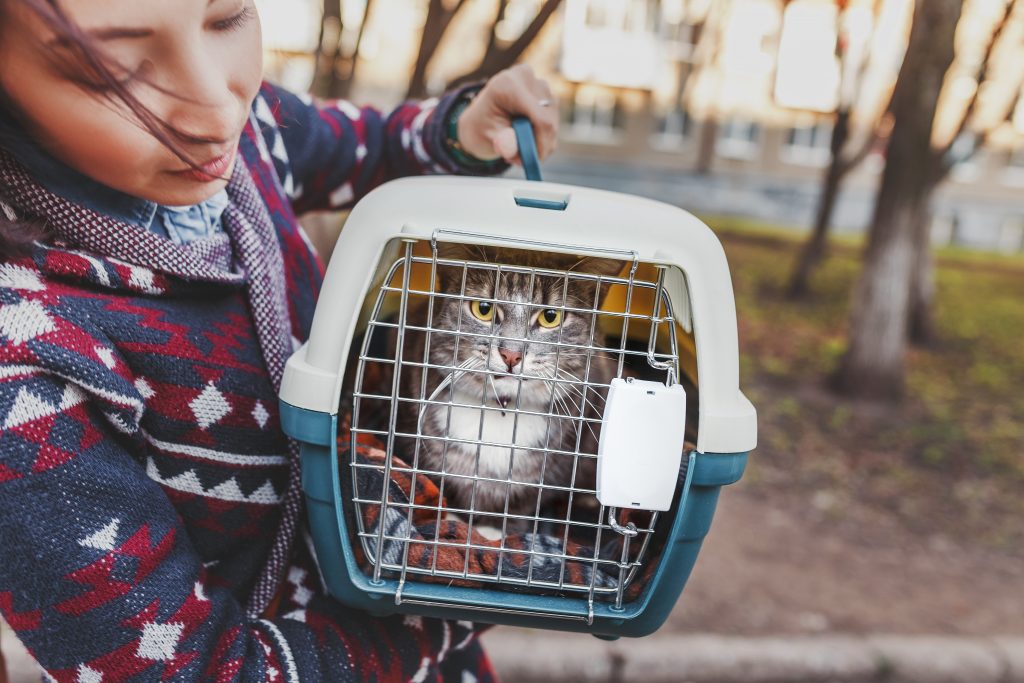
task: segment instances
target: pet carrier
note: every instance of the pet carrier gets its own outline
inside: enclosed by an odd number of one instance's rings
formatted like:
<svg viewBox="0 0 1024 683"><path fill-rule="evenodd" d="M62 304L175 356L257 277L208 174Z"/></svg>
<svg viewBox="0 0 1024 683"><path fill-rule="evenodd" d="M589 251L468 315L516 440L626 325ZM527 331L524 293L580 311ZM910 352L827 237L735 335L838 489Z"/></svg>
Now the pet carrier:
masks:
<svg viewBox="0 0 1024 683"><path fill-rule="evenodd" d="M345 224L326 275L308 341L289 359L281 389L282 429L301 444L302 480L318 562L329 591L342 602L378 614L404 613L592 633L605 638L646 635L660 627L682 591L712 519L720 487L738 480L756 440L756 411L739 389L736 318L728 266L719 241L701 221L674 206L612 192L540 181L530 127L515 121L528 181L503 178L432 176L395 179L359 200Z"/></svg>

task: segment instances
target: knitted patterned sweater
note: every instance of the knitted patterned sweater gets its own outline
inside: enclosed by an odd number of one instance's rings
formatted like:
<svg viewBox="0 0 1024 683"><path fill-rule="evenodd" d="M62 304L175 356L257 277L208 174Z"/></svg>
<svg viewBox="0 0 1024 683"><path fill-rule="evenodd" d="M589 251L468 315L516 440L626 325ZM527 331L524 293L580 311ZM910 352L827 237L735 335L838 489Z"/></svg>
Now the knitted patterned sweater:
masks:
<svg viewBox="0 0 1024 683"><path fill-rule="evenodd" d="M303 210L347 207L377 184L396 176L435 172L469 172L450 157L443 143L442 122L463 89L435 101L402 104L385 118L378 110L337 102L315 105L265 84L254 103L230 183L224 234L181 245L62 199L42 188L10 155L0 150L0 209L10 218L45 220L53 235L24 258L0 261L0 613L53 680L87 682L133 680L299 681L486 680L494 678L471 625L412 617L376 618L337 604L324 591L300 514L295 451L279 428L276 393L286 356L307 337L323 269L294 219Z"/></svg>

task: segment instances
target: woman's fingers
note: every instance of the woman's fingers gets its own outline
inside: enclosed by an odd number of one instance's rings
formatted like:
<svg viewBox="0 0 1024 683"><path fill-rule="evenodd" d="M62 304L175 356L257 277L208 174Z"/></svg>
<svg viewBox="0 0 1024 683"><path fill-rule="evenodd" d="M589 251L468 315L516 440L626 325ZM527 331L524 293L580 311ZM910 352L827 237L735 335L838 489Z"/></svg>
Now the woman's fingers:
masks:
<svg viewBox="0 0 1024 683"><path fill-rule="evenodd" d="M556 147L559 119L557 102L547 82L536 77L531 67L527 65L516 65L511 71L518 71L517 76L518 97L524 114L530 119L537 144L539 157L543 159L552 153Z"/></svg>
<svg viewBox="0 0 1024 683"><path fill-rule="evenodd" d="M496 152L508 161L514 162L519 160L517 139L513 128L509 127L499 130L493 138L493 142Z"/></svg>
<svg viewBox="0 0 1024 683"><path fill-rule="evenodd" d="M557 102L548 83L536 76L529 65L520 64L500 72L490 79L463 114L459 124L459 137L464 149L482 158L495 154L512 163L520 163L515 134L511 124L513 118L525 115L531 122L540 159L546 158L556 147L559 120Z"/></svg>

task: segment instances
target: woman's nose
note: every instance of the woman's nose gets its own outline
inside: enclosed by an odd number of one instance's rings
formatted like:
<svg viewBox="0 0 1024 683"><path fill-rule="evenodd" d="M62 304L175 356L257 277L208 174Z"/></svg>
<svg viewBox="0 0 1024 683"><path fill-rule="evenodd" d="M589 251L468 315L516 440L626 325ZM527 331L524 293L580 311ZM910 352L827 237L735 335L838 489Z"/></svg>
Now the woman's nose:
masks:
<svg viewBox="0 0 1024 683"><path fill-rule="evenodd" d="M229 86L227 75L207 61L194 55L180 59L177 65L178 74L175 91L169 94L172 103L170 113L167 119L176 132L185 138L184 142L198 144L224 144L232 141L237 137L240 118L239 103Z"/></svg>

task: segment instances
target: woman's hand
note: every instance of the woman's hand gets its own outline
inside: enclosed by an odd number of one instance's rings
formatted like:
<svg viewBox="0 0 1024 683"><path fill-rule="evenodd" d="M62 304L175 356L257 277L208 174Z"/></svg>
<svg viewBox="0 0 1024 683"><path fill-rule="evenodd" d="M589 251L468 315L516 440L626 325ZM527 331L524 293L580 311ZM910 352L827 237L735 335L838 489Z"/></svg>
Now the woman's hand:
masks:
<svg viewBox="0 0 1024 683"><path fill-rule="evenodd" d="M493 76L477 94L459 117L457 125L460 146L467 153L481 160L489 160L501 157L510 162L520 163L515 133L511 125L511 118L525 115L532 123L540 159L544 159L556 149L559 119L557 103L547 82L536 77L530 65L518 64Z"/></svg>

